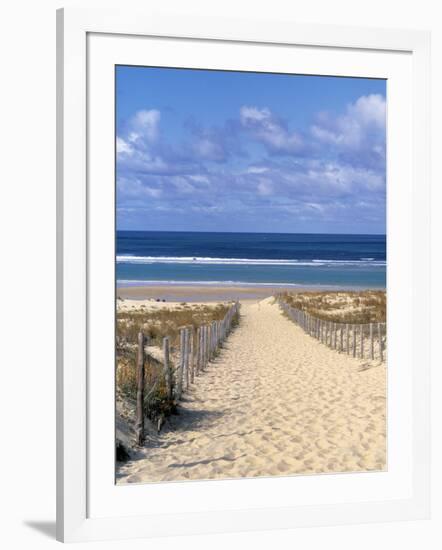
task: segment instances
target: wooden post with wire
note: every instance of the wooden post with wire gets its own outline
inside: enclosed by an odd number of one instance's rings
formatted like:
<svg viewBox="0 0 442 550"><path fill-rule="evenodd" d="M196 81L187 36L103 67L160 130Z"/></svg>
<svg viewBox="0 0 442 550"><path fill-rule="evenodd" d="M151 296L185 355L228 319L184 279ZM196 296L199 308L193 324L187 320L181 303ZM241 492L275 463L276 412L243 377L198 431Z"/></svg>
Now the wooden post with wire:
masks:
<svg viewBox="0 0 442 550"><path fill-rule="evenodd" d="M381 323L378 323L378 330L379 348L379 352L380 360L382 363L383 359L383 345L381 329Z"/></svg>
<svg viewBox="0 0 442 550"><path fill-rule="evenodd" d="M360 326L360 356L363 360L364 356L364 329L363 331L364 326L362 323Z"/></svg>
<svg viewBox="0 0 442 550"><path fill-rule="evenodd" d="M170 401L171 401L173 397L172 388L172 373L170 363L170 348L169 337L163 337L163 369L165 382L166 386L167 396Z"/></svg>
<svg viewBox="0 0 442 550"><path fill-rule="evenodd" d="M137 386L136 409L136 419L135 428L137 445L141 446L144 442L144 387L145 369L144 365L145 361L144 347L145 341L144 333L140 332L138 334L137 362Z"/></svg>

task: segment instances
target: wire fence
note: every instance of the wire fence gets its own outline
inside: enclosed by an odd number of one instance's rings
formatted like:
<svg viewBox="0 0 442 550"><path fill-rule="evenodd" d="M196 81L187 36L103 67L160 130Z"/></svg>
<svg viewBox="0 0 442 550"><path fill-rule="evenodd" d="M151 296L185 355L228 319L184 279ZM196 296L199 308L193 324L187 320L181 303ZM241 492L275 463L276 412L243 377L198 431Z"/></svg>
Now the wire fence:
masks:
<svg viewBox="0 0 442 550"><path fill-rule="evenodd" d="M386 361L387 335L385 322L352 324L335 322L317 318L300 309L294 308L282 300L278 300L278 304L291 320L299 326L308 334L329 348L356 358L373 360L382 362Z"/></svg>
<svg viewBox="0 0 442 550"><path fill-rule="evenodd" d="M169 337L163 337L162 348L155 346L149 346L148 338L143 332L139 332L137 345L136 410L135 431L137 444L142 445L144 441L144 422L146 409L153 409L156 401L160 400L167 405L173 404L181 399L183 395L216 356L219 349L230 333L239 315L240 302L235 302L227 311L226 315L220 320L216 320L196 328L192 327L181 327L179 350L172 350ZM159 413L157 421L159 431L164 420L164 414ZM146 364L150 365L146 374Z"/></svg>

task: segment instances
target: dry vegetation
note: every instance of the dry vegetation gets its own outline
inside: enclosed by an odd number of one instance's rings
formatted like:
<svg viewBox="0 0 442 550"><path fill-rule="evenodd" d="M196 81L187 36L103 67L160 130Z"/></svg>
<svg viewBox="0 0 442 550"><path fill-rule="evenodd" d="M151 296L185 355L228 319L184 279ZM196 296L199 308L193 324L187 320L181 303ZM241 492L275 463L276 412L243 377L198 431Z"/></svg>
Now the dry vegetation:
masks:
<svg viewBox="0 0 442 550"><path fill-rule="evenodd" d="M129 343L136 343L138 333L142 330L149 340L149 345L161 346L163 337L168 336L172 347L179 344L179 329L184 326L197 328L214 320L219 320L224 317L230 305L220 304L214 306L182 303L178 306L152 309L143 305L136 309L130 310L118 310L117 315L117 347Z"/></svg>
<svg viewBox="0 0 442 550"><path fill-rule="evenodd" d="M144 305L133 309L118 308L117 313L116 348L116 376L117 398L125 401L134 402L137 390L136 371L137 336L141 330L147 338L148 345L161 347L165 336L169 337L172 362L177 359L179 351L179 336L180 328L193 326L195 329L212 321L222 319L226 314L230 304L221 304L212 306L182 303L171 307L152 308ZM175 403L168 400L166 396L166 387L161 364L149 357L145 366L145 408L146 414L151 420L155 420L161 415L169 415L175 411ZM238 322L237 318L234 323Z"/></svg>
<svg viewBox="0 0 442 550"><path fill-rule="evenodd" d="M291 306L306 312L315 317L320 319L335 322L360 324L358 323L386 322L386 292L382 290L367 290L365 291L337 291L292 293L286 292L282 293L278 296Z"/></svg>

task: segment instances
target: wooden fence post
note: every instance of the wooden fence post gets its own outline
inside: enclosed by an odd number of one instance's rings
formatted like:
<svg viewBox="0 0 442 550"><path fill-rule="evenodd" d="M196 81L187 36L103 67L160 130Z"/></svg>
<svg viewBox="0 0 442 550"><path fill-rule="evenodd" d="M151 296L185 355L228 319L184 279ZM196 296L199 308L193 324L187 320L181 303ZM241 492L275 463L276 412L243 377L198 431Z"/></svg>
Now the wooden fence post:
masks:
<svg viewBox="0 0 442 550"><path fill-rule="evenodd" d="M353 324L352 326L353 340L353 356L355 359L356 355L356 325Z"/></svg>
<svg viewBox="0 0 442 550"><path fill-rule="evenodd" d="M209 325L207 325L208 336L207 337L208 357L208 361L212 360L211 359L212 347L212 327L210 323Z"/></svg>
<svg viewBox="0 0 442 550"><path fill-rule="evenodd" d="M205 326L203 325L200 330L201 340L201 362L200 366L201 370L204 370L205 366Z"/></svg>
<svg viewBox="0 0 442 550"><path fill-rule="evenodd" d="M361 324L360 327L360 357L363 358L364 358L364 337L363 324Z"/></svg>
<svg viewBox="0 0 442 550"><path fill-rule="evenodd" d="M332 349L336 350L343 353L364 359L366 355L365 350L365 340L369 337L369 350L367 354L373 361L375 357L376 337L375 331L377 331L377 336L379 348L379 356L381 363L384 359L384 348L383 327L384 323L377 323L377 327L372 323L367 323L367 335L364 324L339 323L320 319L311 315L302 309L293 308L282 300L278 300L278 304L281 309L286 312L289 318L295 323L306 333ZM223 323L221 322L220 334L218 341L223 339ZM356 341L359 333L360 342ZM227 327L230 327L230 318Z"/></svg>
<svg viewBox="0 0 442 550"><path fill-rule="evenodd" d="M175 392L177 400L181 399L182 392L183 374L185 362L185 346L186 338L185 329L180 329L180 350L179 363L178 368L176 374L176 392Z"/></svg>
<svg viewBox="0 0 442 550"><path fill-rule="evenodd" d="M216 322L214 321L212 321L211 326L211 336L212 334L211 343L211 354L212 358L214 358L216 347Z"/></svg>
<svg viewBox="0 0 442 550"><path fill-rule="evenodd" d="M189 367L190 377L190 383L192 384L194 383L194 379L195 373L194 375L196 359L195 354L195 350L197 347L197 342L195 342L195 333L193 325L190 330L190 363ZM189 382L188 380L188 384L189 386Z"/></svg>
<svg viewBox="0 0 442 550"><path fill-rule="evenodd" d="M169 337L163 337L163 358L164 366L163 364L165 383L166 383L167 397L171 401L173 396L172 391L172 374L170 364L170 354Z"/></svg>
<svg viewBox="0 0 442 550"><path fill-rule="evenodd" d="M186 388L188 388L190 384L191 370L191 365L192 361L191 358L191 354L193 346L192 343L192 333L193 327L190 327L186 329L187 335L187 354L186 375Z"/></svg>
<svg viewBox="0 0 442 550"><path fill-rule="evenodd" d="M205 364L206 368L209 360L209 355L210 335L210 327L211 326L207 325L205 327Z"/></svg>
<svg viewBox="0 0 442 550"><path fill-rule="evenodd" d="M197 327L195 335L195 349L194 370L194 377L198 375L200 366L200 327Z"/></svg>
<svg viewBox="0 0 442 550"><path fill-rule="evenodd" d="M183 388L188 389L189 383L189 375L190 353L190 332L189 328L185 328L184 333L185 331L185 350L183 370Z"/></svg>
<svg viewBox="0 0 442 550"><path fill-rule="evenodd" d="M145 340L143 332L139 332L138 337L137 364L137 389L136 412L136 419L135 428L137 444L141 446L144 442L144 380L145 376L144 359L144 344Z"/></svg>
<svg viewBox="0 0 442 550"><path fill-rule="evenodd" d="M201 338L201 364L200 366L201 370L205 370L205 325L203 325L200 330Z"/></svg>
<svg viewBox="0 0 442 550"><path fill-rule="evenodd" d="M204 368L204 326L200 326L200 355L199 368L198 372L202 371Z"/></svg>
<svg viewBox="0 0 442 550"><path fill-rule="evenodd" d="M379 349L380 361L383 362L383 346L381 330L381 323L378 323L378 333L379 345Z"/></svg>
<svg viewBox="0 0 442 550"><path fill-rule="evenodd" d="M206 368L209 360L210 352L210 326L206 324L205 329L205 364Z"/></svg>

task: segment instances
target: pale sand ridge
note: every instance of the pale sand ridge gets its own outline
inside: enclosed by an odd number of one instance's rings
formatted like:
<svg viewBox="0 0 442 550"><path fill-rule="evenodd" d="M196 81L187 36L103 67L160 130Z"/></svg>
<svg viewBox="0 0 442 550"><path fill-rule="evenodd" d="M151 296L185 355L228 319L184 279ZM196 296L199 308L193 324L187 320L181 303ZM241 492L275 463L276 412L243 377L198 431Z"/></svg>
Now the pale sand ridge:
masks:
<svg viewBox="0 0 442 550"><path fill-rule="evenodd" d="M384 365L372 365L333 351L308 335L284 316L272 298L256 303L242 304L240 325L230 336L219 356L196 380L179 406L180 414L169 419L161 434L147 434L146 447L138 454L139 458L121 466L117 478L118 483L283 475L307 473L383 470L386 463L386 370Z"/></svg>

